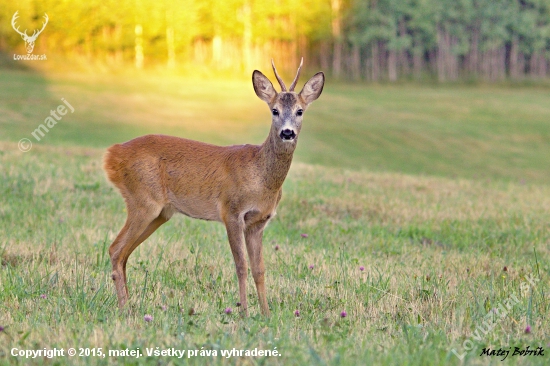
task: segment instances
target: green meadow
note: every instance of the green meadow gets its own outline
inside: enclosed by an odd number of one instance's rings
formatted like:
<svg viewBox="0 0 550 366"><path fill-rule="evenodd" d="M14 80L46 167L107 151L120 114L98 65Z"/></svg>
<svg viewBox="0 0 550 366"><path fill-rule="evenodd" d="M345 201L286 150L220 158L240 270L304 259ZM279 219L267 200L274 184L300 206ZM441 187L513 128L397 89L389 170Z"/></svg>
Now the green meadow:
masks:
<svg viewBox="0 0 550 366"><path fill-rule="evenodd" d="M136 249L128 264L130 302L124 310L117 309L108 248L127 218L122 196L105 180L101 159L107 146L149 133L169 134L219 144L262 143L269 130L270 110L255 96L250 79L221 80L160 74L68 74L0 69L0 364L55 364L204 365L547 365L550 361L550 88L546 85L368 85L328 82L319 100L306 111L299 144L277 213L264 233L264 250L268 300L273 316L261 317L253 281L249 275L250 318L239 316L237 282L233 262L223 225L176 216ZM31 135L63 98L75 107L38 141ZM28 359L12 355L13 350L37 350L63 347L65 357ZM255 350L277 350L278 356L222 356L221 350ZM184 357L147 355L147 349L186 350ZM143 357L108 356L109 350L138 350ZM544 355L512 356L516 346L519 350L544 348ZM17 142L25 137L34 144L29 152L20 152ZM511 350L506 358L481 354L488 350ZM70 347L77 349L75 357L65 355ZM106 357L89 355L100 348Z"/></svg>

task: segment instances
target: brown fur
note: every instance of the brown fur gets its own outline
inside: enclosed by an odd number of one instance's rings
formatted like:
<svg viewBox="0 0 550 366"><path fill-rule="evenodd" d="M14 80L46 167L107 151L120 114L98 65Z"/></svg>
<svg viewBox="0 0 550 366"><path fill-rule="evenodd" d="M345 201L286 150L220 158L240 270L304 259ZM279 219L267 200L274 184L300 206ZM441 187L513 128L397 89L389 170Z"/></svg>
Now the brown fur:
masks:
<svg viewBox="0 0 550 366"><path fill-rule="evenodd" d="M224 222L235 263L239 285L240 303L247 314L246 281L247 276L246 249L257 290L262 313L269 316L269 310L265 293L264 266L262 252L262 236L265 225L274 215L282 194L282 185L290 167L297 139L290 142L281 140L279 127L274 116L269 136L262 145L244 145L221 147L181 138L161 135L147 135L110 147L105 155L104 166L108 179L118 188L126 202L128 216L125 225L109 248L119 306L124 306L128 298L126 282L126 263L131 253L159 227L170 219L176 211L194 218ZM313 83L316 87L303 90L299 95L293 92L277 94L265 76L256 70L253 76L254 87L259 97L268 103L270 109L279 108L287 126L293 112L299 108L305 110L308 104L320 95L324 81L323 73L318 73L306 85ZM296 127L298 134L301 123L300 117Z"/></svg>

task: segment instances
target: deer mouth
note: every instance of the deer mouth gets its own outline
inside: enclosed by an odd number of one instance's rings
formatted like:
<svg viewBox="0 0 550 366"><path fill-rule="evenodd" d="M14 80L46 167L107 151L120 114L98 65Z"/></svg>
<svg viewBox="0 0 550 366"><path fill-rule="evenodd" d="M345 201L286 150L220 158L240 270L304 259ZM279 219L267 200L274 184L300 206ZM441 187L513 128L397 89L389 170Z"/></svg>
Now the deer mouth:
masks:
<svg viewBox="0 0 550 366"><path fill-rule="evenodd" d="M293 130L289 129L283 129L280 134L280 138L284 141L291 141L295 139L296 138L296 134Z"/></svg>

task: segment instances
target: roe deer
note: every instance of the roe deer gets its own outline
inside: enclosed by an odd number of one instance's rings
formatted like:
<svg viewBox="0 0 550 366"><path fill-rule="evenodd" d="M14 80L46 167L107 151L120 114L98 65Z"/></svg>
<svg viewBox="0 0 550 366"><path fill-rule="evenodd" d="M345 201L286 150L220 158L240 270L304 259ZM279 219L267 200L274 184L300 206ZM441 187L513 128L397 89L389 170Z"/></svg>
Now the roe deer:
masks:
<svg viewBox="0 0 550 366"><path fill-rule="evenodd" d="M262 252L262 238L264 227L274 215L282 194L282 186L290 167L302 123L303 114L309 104L319 97L324 85L324 74L320 71L312 77L298 94L294 92L303 62L303 58L295 78L288 91L278 74L272 60L272 67L282 90L278 94L272 84L260 71L255 70L252 75L253 88L258 97L267 103L272 114L272 124L268 137L262 145L242 145L221 147L186 139L161 135L146 135L121 144L112 145L105 154L104 167L108 178L120 191L125 200L128 216L124 226L109 249L119 307L123 307L128 299L126 280L126 264L131 253L158 228L178 212L194 218L219 221L225 225L237 272L240 302L244 313L248 315L246 291L247 267L245 248L248 253L253 277L255 282L262 314L266 316L270 314L265 292L264 274L265 270Z"/></svg>

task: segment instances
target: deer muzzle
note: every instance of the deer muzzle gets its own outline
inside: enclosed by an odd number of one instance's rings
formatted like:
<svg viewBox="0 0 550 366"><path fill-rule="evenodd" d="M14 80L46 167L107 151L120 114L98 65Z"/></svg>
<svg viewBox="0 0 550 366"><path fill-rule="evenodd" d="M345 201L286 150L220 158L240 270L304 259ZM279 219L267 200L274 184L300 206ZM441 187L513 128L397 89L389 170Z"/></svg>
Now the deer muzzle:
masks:
<svg viewBox="0 0 550 366"><path fill-rule="evenodd" d="M280 136L282 140L293 140L296 138L296 134L294 130L292 129L286 128L281 131Z"/></svg>

